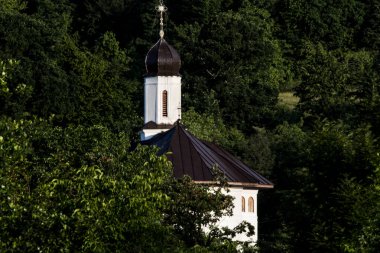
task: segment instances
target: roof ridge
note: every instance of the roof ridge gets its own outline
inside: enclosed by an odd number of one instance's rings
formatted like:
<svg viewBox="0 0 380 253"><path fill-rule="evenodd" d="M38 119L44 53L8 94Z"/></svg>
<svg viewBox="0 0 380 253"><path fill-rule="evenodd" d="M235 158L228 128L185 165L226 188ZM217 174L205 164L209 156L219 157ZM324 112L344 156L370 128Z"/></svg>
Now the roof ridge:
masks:
<svg viewBox="0 0 380 253"><path fill-rule="evenodd" d="M272 184L272 182L271 182L259 173L249 167L249 166L239 159L237 159L230 153L226 150L211 142L207 142L203 141L207 146L211 145L217 148L218 149L216 153L218 154L218 156L224 159L229 158L229 161L234 164L238 166L239 170L240 170L246 174L248 174L245 176L250 176L250 174L254 174L254 176L258 178L259 183L270 184ZM221 154L217 153L219 152L223 153ZM226 158L223 156L227 156Z"/></svg>
<svg viewBox="0 0 380 253"><path fill-rule="evenodd" d="M215 175L212 170L213 165L217 165L224 174L231 185L258 188L270 188L274 185L263 176L225 150L214 143L201 140L188 131L184 125L180 121L176 121L173 127L167 131L157 135L150 139L141 143L148 145L155 145L160 148L159 155L165 154L169 149L173 153L167 154L168 158L173 164L174 173L177 178L187 174L196 182L210 182L214 180Z"/></svg>
<svg viewBox="0 0 380 253"><path fill-rule="evenodd" d="M201 153L204 155L202 156L207 156L207 158L211 161L204 161L205 163L207 162L211 168L212 167L215 165L217 165L222 172L228 177L232 180L233 180L233 176L227 171L222 168L227 167L227 166L223 161L219 161L222 163L220 164L212 158L214 157L211 155L216 153L213 150L203 143L204 142L193 135L188 131L187 131L184 129L182 129L186 135L192 137L191 139L192 141L190 142L193 147L194 147L198 154L202 157ZM206 153L201 151L200 147L197 145L202 145L202 144L207 148ZM201 143L200 144L192 142L194 140ZM216 162L214 163L210 162L212 161Z"/></svg>

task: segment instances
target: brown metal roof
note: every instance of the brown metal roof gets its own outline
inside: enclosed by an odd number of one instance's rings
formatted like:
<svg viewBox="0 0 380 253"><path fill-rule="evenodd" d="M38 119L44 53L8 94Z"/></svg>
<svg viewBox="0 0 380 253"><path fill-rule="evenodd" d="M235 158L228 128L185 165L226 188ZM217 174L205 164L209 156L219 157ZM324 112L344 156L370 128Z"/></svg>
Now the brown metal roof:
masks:
<svg viewBox="0 0 380 253"><path fill-rule="evenodd" d="M146 68L147 72L146 76L180 76L179 72L181 64L180 56L177 51L162 38L150 49L146 56L145 61Z"/></svg>
<svg viewBox="0 0 380 253"><path fill-rule="evenodd" d="M272 188L273 184L268 180L250 168L242 162L223 149L212 143L203 141L197 138L185 129L183 125L177 122L174 127L167 131L156 135L150 139L141 143L144 145L157 145L160 149L158 155L166 154L168 158L172 163L174 168L174 176L178 178L188 174L195 182L208 184L214 182L213 179L212 169L215 164L224 173L228 181L231 186L240 186L254 188Z"/></svg>

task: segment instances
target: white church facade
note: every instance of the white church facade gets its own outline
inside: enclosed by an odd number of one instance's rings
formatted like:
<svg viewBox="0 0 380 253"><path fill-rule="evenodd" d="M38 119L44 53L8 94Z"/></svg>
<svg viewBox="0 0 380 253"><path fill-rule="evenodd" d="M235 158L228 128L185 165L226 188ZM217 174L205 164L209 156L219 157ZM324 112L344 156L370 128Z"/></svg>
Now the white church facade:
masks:
<svg viewBox="0 0 380 253"><path fill-rule="evenodd" d="M255 227L255 236L249 237L245 234L238 234L234 239L240 241L256 242L258 238L258 215L257 196L260 189L273 188L273 184L268 180L223 149L212 143L201 140L192 135L180 122L181 116L181 77L179 73L181 65L180 55L164 38L162 15L166 8L162 4L157 8L161 13L161 24L160 39L148 52L145 60L146 72L144 79L144 127L140 134L142 144L159 146L159 154L166 155L173 165L173 175L177 178L187 175L191 177L194 182L202 184L213 184L212 168L216 165L227 178L229 189L229 194L234 197L234 207L232 216L223 217L219 222L219 227L227 227L232 229L244 221L248 222Z"/></svg>

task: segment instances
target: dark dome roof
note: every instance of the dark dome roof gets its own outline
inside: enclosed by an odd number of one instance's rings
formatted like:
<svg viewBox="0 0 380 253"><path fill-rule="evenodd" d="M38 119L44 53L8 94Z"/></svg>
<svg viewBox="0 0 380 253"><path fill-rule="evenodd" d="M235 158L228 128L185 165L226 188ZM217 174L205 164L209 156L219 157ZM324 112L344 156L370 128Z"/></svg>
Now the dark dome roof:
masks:
<svg viewBox="0 0 380 253"><path fill-rule="evenodd" d="M161 38L149 51L146 56L145 63L147 72L146 76L180 76L179 72L181 64L180 56L176 50L171 46L167 43L165 39Z"/></svg>

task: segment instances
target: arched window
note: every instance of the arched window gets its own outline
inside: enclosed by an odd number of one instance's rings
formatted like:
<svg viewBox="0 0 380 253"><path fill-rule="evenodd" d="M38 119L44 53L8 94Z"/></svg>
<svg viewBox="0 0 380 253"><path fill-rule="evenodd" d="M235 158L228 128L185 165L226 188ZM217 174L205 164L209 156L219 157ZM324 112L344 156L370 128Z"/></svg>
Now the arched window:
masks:
<svg viewBox="0 0 380 253"><path fill-rule="evenodd" d="M245 212L245 199L246 198L242 197L242 212Z"/></svg>
<svg viewBox="0 0 380 253"><path fill-rule="evenodd" d="M248 212L254 212L254 199L251 197L249 197L248 202Z"/></svg>
<svg viewBox="0 0 380 253"><path fill-rule="evenodd" d="M167 105L167 101L168 95L166 90L164 90L163 93L162 102L163 100L162 106L163 104L162 109L162 113L163 117L167 117L168 115Z"/></svg>

